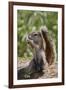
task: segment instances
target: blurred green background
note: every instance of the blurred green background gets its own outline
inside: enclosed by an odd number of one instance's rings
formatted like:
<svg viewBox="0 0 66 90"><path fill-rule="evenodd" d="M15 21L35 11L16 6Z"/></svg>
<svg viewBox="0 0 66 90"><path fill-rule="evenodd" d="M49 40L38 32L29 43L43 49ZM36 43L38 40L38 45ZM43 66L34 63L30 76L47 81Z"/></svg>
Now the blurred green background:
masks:
<svg viewBox="0 0 66 90"><path fill-rule="evenodd" d="M26 58L31 59L32 55L31 49L29 48L28 47L26 42L26 38L25 40L27 34L34 31L38 31L40 27L46 25L49 30L49 33L51 30L52 34L51 34L53 37L55 42L56 48L56 53L57 51L57 47L58 49L57 45L58 41L57 42L58 30L58 13L56 12L42 11L38 11L24 10L18 10L17 13L17 30L18 28L17 33L17 39L18 37L17 46L17 51L18 57L20 57L24 60L28 59Z"/></svg>

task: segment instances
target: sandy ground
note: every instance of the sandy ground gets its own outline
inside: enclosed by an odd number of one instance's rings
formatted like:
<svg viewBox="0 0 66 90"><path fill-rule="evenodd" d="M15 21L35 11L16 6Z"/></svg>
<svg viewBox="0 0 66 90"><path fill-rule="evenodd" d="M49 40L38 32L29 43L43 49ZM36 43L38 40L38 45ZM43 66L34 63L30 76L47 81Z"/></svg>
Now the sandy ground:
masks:
<svg viewBox="0 0 66 90"><path fill-rule="evenodd" d="M54 78L58 77L58 72L57 72L57 62L55 66L56 73L53 73L53 72L51 73L51 75L50 75L50 72L48 73L48 72L44 71L45 73L42 73L40 72L40 73L35 72L34 74L32 74L30 77L28 74L25 73L25 69L22 68L26 68L29 64L30 63L30 60L22 61L22 60L18 60L18 62L17 63L18 65L17 65L18 67L17 67L17 70L18 70L18 77L17 77L18 79L34 79L34 78L36 79L39 78L39 79ZM51 71L52 71L52 70Z"/></svg>

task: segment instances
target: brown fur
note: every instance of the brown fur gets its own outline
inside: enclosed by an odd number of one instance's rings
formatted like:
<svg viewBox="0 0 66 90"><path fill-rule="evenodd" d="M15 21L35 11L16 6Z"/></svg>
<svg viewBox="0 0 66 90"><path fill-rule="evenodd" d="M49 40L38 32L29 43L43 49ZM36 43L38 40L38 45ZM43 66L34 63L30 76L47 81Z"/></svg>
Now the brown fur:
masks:
<svg viewBox="0 0 66 90"><path fill-rule="evenodd" d="M53 64L54 62L55 64L56 58L56 51L54 41L50 36L48 31L47 27L43 27L41 28L44 39L46 43L46 52L45 50L46 54L46 59L49 65Z"/></svg>

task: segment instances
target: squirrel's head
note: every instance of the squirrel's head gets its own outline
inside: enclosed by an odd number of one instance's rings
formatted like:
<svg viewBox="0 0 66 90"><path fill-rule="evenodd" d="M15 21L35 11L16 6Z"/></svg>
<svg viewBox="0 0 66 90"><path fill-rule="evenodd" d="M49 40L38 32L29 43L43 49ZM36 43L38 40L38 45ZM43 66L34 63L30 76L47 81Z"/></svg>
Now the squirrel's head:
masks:
<svg viewBox="0 0 66 90"><path fill-rule="evenodd" d="M33 33L29 33L26 40L27 40L27 41L33 48L37 48L38 47L39 48L40 47L42 43L42 39L41 34L40 32L31 32Z"/></svg>
<svg viewBox="0 0 66 90"><path fill-rule="evenodd" d="M40 48L45 48L45 41L42 34L42 31L38 32L40 31L36 31L28 34L26 39L29 45L33 48L37 48L42 49Z"/></svg>

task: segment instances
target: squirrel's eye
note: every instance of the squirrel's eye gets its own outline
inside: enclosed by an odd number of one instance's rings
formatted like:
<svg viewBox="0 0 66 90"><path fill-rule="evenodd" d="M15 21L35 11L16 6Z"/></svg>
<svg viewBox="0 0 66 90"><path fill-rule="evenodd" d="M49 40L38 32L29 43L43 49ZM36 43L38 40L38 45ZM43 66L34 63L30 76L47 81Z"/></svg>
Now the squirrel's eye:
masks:
<svg viewBox="0 0 66 90"><path fill-rule="evenodd" d="M34 36L37 36L37 34L34 34Z"/></svg>

